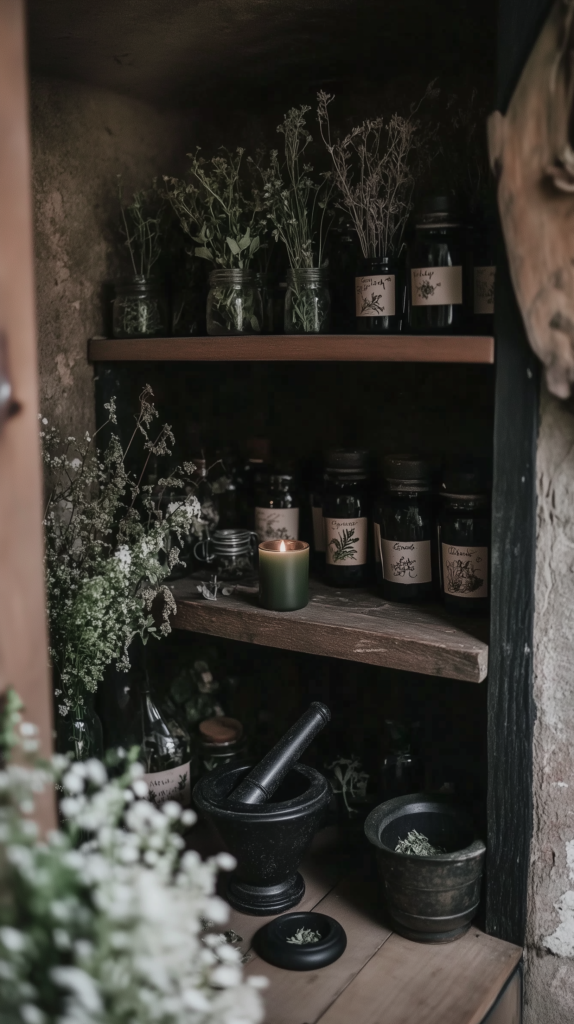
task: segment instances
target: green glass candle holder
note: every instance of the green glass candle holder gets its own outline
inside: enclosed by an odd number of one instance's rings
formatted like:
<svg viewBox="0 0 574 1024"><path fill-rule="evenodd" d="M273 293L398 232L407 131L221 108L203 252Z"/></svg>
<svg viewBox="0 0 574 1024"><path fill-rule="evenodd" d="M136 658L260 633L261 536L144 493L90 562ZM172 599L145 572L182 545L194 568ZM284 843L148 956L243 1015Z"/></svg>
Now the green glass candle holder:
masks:
<svg viewBox="0 0 574 1024"><path fill-rule="evenodd" d="M309 599L309 543L296 540L271 540L259 544L259 601L261 606L269 610L289 611L306 607Z"/></svg>

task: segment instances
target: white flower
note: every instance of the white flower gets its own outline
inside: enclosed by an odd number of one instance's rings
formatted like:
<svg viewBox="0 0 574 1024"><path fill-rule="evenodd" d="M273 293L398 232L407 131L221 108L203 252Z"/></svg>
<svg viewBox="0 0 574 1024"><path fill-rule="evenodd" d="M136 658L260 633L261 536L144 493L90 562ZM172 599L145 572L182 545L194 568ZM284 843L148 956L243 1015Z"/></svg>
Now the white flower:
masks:
<svg viewBox="0 0 574 1024"><path fill-rule="evenodd" d="M46 1017L42 1010L34 1004L28 1003L20 1005L20 1014L25 1024L44 1024Z"/></svg>
<svg viewBox="0 0 574 1024"><path fill-rule="evenodd" d="M120 564L121 568L124 572L128 572L132 563L132 554L127 545L120 545L114 553L115 560L116 558Z"/></svg>
<svg viewBox="0 0 574 1024"><path fill-rule="evenodd" d="M234 986L240 983L241 979L241 972L238 966L224 965L220 965L211 972L211 979L215 984L225 988Z"/></svg>
<svg viewBox="0 0 574 1024"><path fill-rule="evenodd" d="M146 782L142 779L135 779L132 783L132 789L136 796L140 798L144 798L148 796L148 786Z"/></svg>
<svg viewBox="0 0 574 1024"><path fill-rule="evenodd" d="M16 929L8 926L0 927L0 941L8 951L18 953L22 951L26 944L26 939L24 934Z"/></svg>
<svg viewBox="0 0 574 1024"><path fill-rule="evenodd" d="M93 978L80 968L69 966L59 966L51 969L50 974L52 980L75 996L80 1008L90 1013L100 1013L103 1008L100 994Z"/></svg>
<svg viewBox="0 0 574 1024"><path fill-rule="evenodd" d="M225 871L233 871L237 866L237 861L232 855L226 852L221 852L216 855L215 860L219 868Z"/></svg>

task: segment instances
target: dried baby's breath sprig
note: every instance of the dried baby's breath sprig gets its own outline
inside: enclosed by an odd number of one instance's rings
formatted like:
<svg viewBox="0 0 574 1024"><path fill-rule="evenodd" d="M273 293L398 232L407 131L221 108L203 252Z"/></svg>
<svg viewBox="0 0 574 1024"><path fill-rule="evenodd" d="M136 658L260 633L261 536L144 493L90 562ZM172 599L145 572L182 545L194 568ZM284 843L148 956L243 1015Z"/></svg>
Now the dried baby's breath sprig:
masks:
<svg viewBox="0 0 574 1024"><path fill-rule="evenodd" d="M413 107L406 118L394 113L388 120L382 117L366 120L354 129L343 140L333 140L328 109L335 97L321 90L318 94L317 114L321 136L332 161L334 181L339 195L339 205L349 213L356 231L364 258L398 255L401 250L404 230L413 205L412 197L421 162L425 162L428 152L428 137L434 130L430 128L424 128L416 116L420 103ZM423 99L436 93L431 82Z"/></svg>
<svg viewBox="0 0 574 1024"><path fill-rule="evenodd" d="M415 830L411 830L405 839L399 841L395 848L395 852L409 855L428 856L432 856L438 854L442 854L446 852L445 848L441 847L436 847L431 844L427 837L419 833Z"/></svg>

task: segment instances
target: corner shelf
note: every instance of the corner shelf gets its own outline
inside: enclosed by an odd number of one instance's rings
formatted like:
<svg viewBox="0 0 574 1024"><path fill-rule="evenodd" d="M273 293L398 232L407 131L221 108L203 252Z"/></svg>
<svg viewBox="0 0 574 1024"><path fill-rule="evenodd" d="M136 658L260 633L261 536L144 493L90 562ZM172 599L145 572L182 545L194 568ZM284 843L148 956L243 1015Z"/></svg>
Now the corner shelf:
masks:
<svg viewBox="0 0 574 1024"><path fill-rule="evenodd" d="M89 341L89 358L91 362L128 361L324 361L412 362L494 364L494 338L489 336L467 335L369 335L339 334L335 335L275 335L138 339L114 339L94 338Z"/></svg>
<svg viewBox="0 0 574 1024"><path fill-rule="evenodd" d="M178 611L172 624L177 628L272 647L303 652L475 683L483 682L488 672L488 625L484 620L450 615L439 605L412 606L387 603L370 590L336 590L312 579L310 586L310 601L306 608L292 612L272 612L259 607L256 587L241 587L226 597L219 595L217 601L207 601L197 593L198 579L188 578L171 584Z"/></svg>

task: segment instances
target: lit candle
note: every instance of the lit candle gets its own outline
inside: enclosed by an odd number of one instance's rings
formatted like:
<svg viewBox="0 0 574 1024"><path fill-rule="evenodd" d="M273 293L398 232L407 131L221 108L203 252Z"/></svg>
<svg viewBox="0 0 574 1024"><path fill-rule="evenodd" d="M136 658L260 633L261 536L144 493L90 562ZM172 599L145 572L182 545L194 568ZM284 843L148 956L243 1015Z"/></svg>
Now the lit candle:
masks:
<svg viewBox="0 0 574 1024"><path fill-rule="evenodd" d="M282 611L294 610L305 607L308 603L309 557L309 543L296 540L271 540L259 544L259 600L262 607L273 610Z"/></svg>

